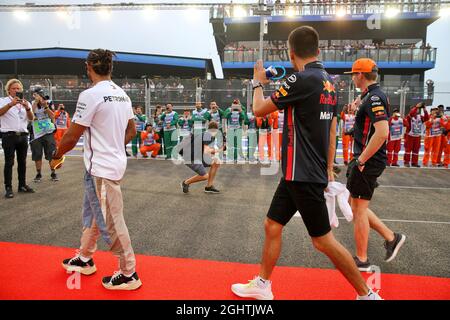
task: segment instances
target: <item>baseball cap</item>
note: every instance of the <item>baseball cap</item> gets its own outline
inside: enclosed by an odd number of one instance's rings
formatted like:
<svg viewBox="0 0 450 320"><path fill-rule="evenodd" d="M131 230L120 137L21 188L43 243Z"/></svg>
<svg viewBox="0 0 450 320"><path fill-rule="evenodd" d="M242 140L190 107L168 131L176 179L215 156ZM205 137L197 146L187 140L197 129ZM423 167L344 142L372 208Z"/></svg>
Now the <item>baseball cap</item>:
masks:
<svg viewBox="0 0 450 320"><path fill-rule="evenodd" d="M368 58L360 58L355 61L352 66L352 70L350 71L344 72L344 74L363 73L378 72L378 68L376 64L372 59Z"/></svg>
<svg viewBox="0 0 450 320"><path fill-rule="evenodd" d="M44 94L44 90L40 87L36 87L38 88L35 88L33 92L38 94L42 96L46 95Z"/></svg>

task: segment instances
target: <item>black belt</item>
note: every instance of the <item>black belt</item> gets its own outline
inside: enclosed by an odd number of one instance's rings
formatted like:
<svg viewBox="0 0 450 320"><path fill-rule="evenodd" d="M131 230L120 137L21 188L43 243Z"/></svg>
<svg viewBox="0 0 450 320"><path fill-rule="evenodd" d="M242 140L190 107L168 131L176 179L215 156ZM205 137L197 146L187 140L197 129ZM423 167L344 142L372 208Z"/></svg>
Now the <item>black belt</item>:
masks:
<svg viewBox="0 0 450 320"><path fill-rule="evenodd" d="M2 132L0 133L4 136L26 136L29 134L26 132L21 132L10 131L6 132Z"/></svg>

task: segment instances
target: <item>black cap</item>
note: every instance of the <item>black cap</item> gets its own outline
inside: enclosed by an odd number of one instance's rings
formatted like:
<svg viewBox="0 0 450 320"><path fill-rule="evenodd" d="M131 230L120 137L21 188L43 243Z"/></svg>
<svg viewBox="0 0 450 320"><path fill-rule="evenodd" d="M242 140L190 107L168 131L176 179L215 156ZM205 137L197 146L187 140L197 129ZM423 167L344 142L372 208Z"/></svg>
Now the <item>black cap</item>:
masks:
<svg viewBox="0 0 450 320"><path fill-rule="evenodd" d="M36 87L38 88L35 88L33 92L38 94L42 96L44 96L44 94L45 94L43 89L40 87Z"/></svg>

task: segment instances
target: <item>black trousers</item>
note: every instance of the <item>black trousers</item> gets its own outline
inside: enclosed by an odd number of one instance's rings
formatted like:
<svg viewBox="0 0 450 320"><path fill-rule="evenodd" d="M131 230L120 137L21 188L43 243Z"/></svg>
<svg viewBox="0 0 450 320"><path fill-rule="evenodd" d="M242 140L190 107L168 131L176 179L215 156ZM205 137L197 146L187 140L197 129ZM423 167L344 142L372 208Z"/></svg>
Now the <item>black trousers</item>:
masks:
<svg viewBox="0 0 450 320"><path fill-rule="evenodd" d="M14 165L14 154L17 154L18 169L17 170L18 173L19 187L26 186L26 162L28 146L28 136L26 135L19 136L15 135L8 135L2 134L2 147L4 151L5 164L4 165L4 180L5 188L12 188L12 169Z"/></svg>

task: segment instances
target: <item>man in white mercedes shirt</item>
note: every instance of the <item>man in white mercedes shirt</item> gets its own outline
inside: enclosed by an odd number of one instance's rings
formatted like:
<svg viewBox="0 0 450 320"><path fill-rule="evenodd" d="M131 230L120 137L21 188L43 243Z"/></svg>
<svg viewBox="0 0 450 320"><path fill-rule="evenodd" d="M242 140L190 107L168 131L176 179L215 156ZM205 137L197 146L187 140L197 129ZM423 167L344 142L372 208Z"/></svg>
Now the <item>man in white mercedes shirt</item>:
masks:
<svg viewBox="0 0 450 320"><path fill-rule="evenodd" d="M90 275L97 271L92 257L97 248L97 240L100 235L106 241L114 255L119 257L120 270L113 275L103 278L102 283L106 289L115 290L134 290L143 285L136 272L136 261L129 234L123 215L123 202L120 184L126 169L127 161L124 147L136 135L136 131L131 101L123 89L111 81L111 77L114 53L108 50L97 49L90 52L86 62L87 74L92 83L92 87L82 92L79 97L75 114L70 127L62 139L58 149L53 156L52 166L55 167L62 162L63 155L74 147L82 134L84 134L84 160L86 171L84 180L85 190L83 209L83 233L81 239L80 252L75 257L63 260L63 266L66 270L79 272L85 275Z"/></svg>

